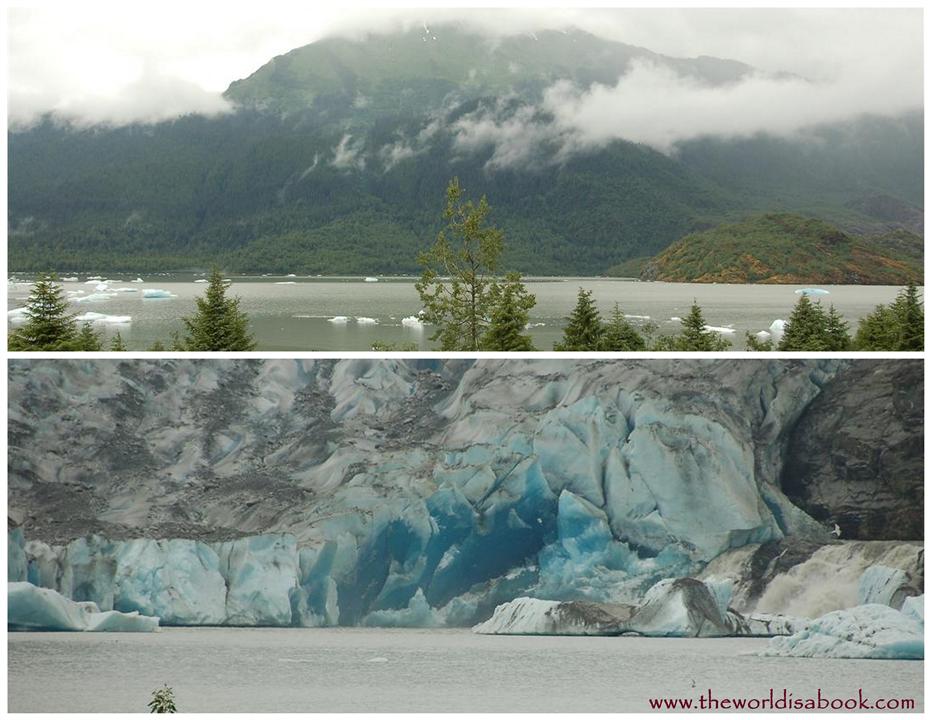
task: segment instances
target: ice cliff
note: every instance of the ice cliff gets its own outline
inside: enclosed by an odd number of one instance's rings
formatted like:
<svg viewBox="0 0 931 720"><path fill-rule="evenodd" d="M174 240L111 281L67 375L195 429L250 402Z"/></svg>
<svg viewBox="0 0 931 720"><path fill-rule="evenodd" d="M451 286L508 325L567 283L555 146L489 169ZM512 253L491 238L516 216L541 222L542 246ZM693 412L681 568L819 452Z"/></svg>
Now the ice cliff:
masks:
<svg viewBox="0 0 931 720"><path fill-rule="evenodd" d="M817 398L850 391L851 361L687 360L596 360L409 361L367 360L11 361L9 370L9 514L15 528L8 555L11 581L26 581L102 609L158 616L163 624L468 626L490 619L497 606L518 599L641 606L658 583L689 577L732 583L731 605L740 612L786 613L798 595L796 569L852 553L862 571L875 563L903 573L876 590L896 599L919 593L924 579L919 545L898 542L881 553L868 536L853 544L833 542L826 526L785 494L787 449L796 426ZM859 586L822 602L826 612L856 605ZM921 382L921 363L912 363L912 387ZM653 624L662 635L663 613L656 612ZM863 383L888 381L876 372Z"/></svg>

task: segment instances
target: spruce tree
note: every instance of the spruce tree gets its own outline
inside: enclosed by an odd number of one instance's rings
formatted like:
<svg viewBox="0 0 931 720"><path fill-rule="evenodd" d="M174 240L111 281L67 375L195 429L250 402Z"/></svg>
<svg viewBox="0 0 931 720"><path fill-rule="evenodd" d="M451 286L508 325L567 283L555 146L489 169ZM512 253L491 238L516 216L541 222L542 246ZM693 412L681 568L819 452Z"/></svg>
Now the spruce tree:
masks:
<svg viewBox="0 0 931 720"><path fill-rule="evenodd" d="M922 303L919 298L917 289L914 283L910 283L905 289L901 291L892 306L896 319L897 341L894 350L911 351L919 351L923 350L924 317Z"/></svg>
<svg viewBox="0 0 931 720"><path fill-rule="evenodd" d="M84 322L76 338L69 345L68 349L80 351L98 351L102 350L102 346L100 337L89 322Z"/></svg>
<svg viewBox="0 0 931 720"><path fill-rule="evenodd" d="M694 300L689 313L682 321L682 331L673 339L672 349L680 351L720 351L727 350L730 346L730 342L712 331L706 329L706 323L699 305Z"/></svg>
<svg viewBox="0 0 931 720"><path fill-rule="evenodd" d="M855 349L862 351L894 350L897 344L897 326L896 317L892 308L883 304L878 304L872 312L860 320L854 340Z"/></svg>
<svg viewBox="0 0 931 720"><path fill-rule="evenodd" d="M576 305L571 314L567 319L568 323L564 331L562 342L556 343L553 348L557 351L598 351L604 334L604 329L599 312L592 298L592 292L579 288Z"/></svg>
<svg viewBox="0 0 931 720"><path fill-rule="evenodd" d="M781 351L821 351L829 349L828 328L828 318L824 311L819 303L812 303L806 295L801 295L786 324L783 336L777 348Z"/></svg>
<svg viewBox="0 0 931 720"><path fill-rule="evenodd" d="M849 333L849 325L844 319L836 310L833 304L830 307L825 319L825 336L826 338L825 349L831 351L842 351L849 350L851 346L851 339Z"/></svg>
<svg viewBox="0 0 931 720"><path fill-rule="evenodd" d="M68 303L54 274L39 276L33 287L25 306L26 323L8 335L8 349L15 351L48 351L76 349L71 346L77 336L74 315L68 312Z"/></svg>
<svg viewBox="0 0 931 720"><path fill-rule="evenodd" d="M110 346L110 350L114 352L124 352L128 350L128 349L123 340L119 331L118 330L111 340Z"/></svg>
<svg viewBox="0 0 931 720"><path fill-rule="evenodd" d="M646 349L646 340L624 316L616 302L611 317L605 325L598 349L605 351L617 352L630 351L641 351Z"/></svg>
<svg viewBox="0 0 931 720"><path fill-rule="evenodd" d="M528 294L518 273L510 273L494 290L491 298L492 308L490 324L483 337L481 349L492 351L531 351L535 350L530 337L525 332L529 316L529 311L536 303L535 296Z"/></svg>
<svg viewBox="0 0 931 720"><path fill-rule="evenodd" d="M215 269L211 272L205 296L195 299L197 310L193 317L183 319L187 332L186 338L176 341L176 349L191 351L250 351L255 349L256 344L248 328L248 317L239 308L239 299L226 297L226 288L220 271Z"/></svg>

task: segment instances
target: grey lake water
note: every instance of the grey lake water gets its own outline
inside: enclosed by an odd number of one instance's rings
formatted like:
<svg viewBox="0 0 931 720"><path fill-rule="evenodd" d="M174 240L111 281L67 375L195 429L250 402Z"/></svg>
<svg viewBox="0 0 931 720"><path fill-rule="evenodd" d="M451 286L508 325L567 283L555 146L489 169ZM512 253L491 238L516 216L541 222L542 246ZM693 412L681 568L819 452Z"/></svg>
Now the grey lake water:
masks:
<svg viewBox="0 0 931 720"><path fill-rule="evenodd" d="M374 342L415 345L421 350L431 350L431 328L406 326L402 319L416 315L422 309L412 278L380 278L378 282L365 282L363 278L267 277L233 277L232 293L241 298L241 306L249 315L260 350L311 350L324 351L369 350ZM537 349L548 351L561 336L564 319L574 306L579 287L592 290L602 312L606 315L617 302L634 324L657 323L660 334L672 334L679 330L678 318L686 315L694 299L702 306L707 324L735 330L727 336L738 350L744 346L745 331L755 332L768 328L774 319L787 317L798 297L794 291L804 286L665 283L603 278L529 278L526 286L537 298L537 304L530 314L530 331ZM128 317L132 320L119 325L97 324L109 334L117 327L131 349L144 350L158 339L166 343L172 330L181 330L181 318L194 311L194 298L204 293L205 283L194 282L201 277L188 274L142 275L143 283L132 283L133 275L112 275L110 289L123 288L128 290L78 303L78 298L99 294L84 274L62 285L72 299L74 312ZM894 286L821 286L831 293L820 298L825 305L833 303L855 329L857 321L880 303L891 302L901 288ZM10 310L23 306L31 287L23 281L8 284L8 306ZM171 297L163 299L143 299L141 290L167 290ZM345 318L345 322L330 322L333 317Z"/></svg>
<svg viewBox="0 0 931 720"><path fill-rule="evenodd" d="M767 639L679 639L487 636L464 630L166 628L156 633L8 633L8 702L9 712L144 712L152 691L166 683L173 688L179 712L486 712L649 712L649 697L697 698L711 690L713 698L768 698L771 687L780 698L784 689L795 698L815 697L819 689L827 699L859 697L914 700L916 709L923 708L923 661L829 660L757 657L753 654L766 645Z"/></svg>

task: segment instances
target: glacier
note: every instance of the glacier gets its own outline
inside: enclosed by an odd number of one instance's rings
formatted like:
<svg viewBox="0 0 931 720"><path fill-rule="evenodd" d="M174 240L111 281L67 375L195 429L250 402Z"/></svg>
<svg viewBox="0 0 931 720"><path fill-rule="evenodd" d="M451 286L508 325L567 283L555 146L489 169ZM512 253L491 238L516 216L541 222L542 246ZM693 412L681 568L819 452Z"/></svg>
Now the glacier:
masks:
<svg viewBox="0 0 931 720"><path fill-rule="evenodd" d="M861 597L901 608L923 585L923 556L920 542L837 539L782 491L787 439L814 400L834 391L852 361L666 360L408 360L359 358L339 361L216 360L11 362L8 579L55 591L72 602L93 602L102 612L139 613L171 625L473 627L508 612L513 627L605 634L624 632L670 636L796 633L813 618L860 605Z"/></svg>

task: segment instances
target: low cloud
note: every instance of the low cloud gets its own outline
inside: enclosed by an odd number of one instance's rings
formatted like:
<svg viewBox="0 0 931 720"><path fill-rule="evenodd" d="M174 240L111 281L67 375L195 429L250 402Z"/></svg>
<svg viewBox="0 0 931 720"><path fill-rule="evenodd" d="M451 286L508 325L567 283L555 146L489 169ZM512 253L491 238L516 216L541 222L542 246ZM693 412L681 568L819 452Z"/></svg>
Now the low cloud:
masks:
<svg viewBox="0 0 931 720"><path fill-rule="evenodd" d="M916 80L900 82L892 89L886 76L865 70L830 81L812 81L803 78L754 74L728 85L714 86L678 74L668 67L640 61L614 85L596 84L585 90L563 80L549 87L540 106L509 109L479 110L458 120L451 128L459 149L493 148L489 169L534 162L540 147L550 145L555 151L553 159L561 161L576 153L600 148L618 139L644 144L668 154L681 142L704 137L742 138L762 133L786 137L816 125L843 121L865 114L892 116L920 108L921 89Z"/></svg>
<svg viewBox="0 0 931 720"><path fill-rule="evenodd" d="M334 157L331 161L331 165L337 169L350 170L355 169L362 170L365 166L365 159L362 155L362 144L358 143L354 145L351 144L352 134L345 134L337 146L334 150Z"/></svg>
<svg viewBox="0 0 931 720"><path fill-rule="evenodd" d="M232 111L233 106L219 94L207 91L193 83L180 78L167 76L146 67L138 78L124 86L118 92L105 94L79 93L50 98L39 94L19 94L17 103L10 107L9 120L12 127L25 127L47 112L76 125L123 125L137 122L150 123L174 119L189 114L216 115Z"/></svg>

